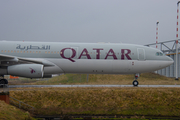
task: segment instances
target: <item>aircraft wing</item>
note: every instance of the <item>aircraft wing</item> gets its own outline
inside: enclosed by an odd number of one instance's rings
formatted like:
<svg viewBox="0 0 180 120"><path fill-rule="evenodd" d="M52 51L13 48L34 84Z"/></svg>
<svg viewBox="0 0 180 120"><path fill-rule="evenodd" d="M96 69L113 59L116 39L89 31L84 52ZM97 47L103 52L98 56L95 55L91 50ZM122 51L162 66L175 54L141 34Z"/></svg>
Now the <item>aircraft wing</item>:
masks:
<svg viewBox="0 0 180 120"><path fill-rule="evenodd" d="M14 59L16 57L7 55L1 54L0 54L0 61L6 59Z"/></svg>
<svg viewBox="0 0 180 120"><path fill-rule="evenodd" d="M43 60L36 60L28 58L24 58L15 56L5 55L4 54L0 54L0 61L4 61L11 62L9 61L18 62L20 61L25 62L29 62L37 64L41 64L45 66L54 66L54 64L50 62Z"/></svg>

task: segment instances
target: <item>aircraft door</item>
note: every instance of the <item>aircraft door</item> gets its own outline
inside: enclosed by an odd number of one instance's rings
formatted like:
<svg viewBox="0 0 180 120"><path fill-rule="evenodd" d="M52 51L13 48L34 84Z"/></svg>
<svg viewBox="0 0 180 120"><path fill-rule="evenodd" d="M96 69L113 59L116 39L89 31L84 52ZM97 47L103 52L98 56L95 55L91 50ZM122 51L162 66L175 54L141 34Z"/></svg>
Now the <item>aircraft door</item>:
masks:
<svg viewBox="0 0 180 120"><path fill-rule="evenodd" d="M145 53L144 49L140 48L137 49L138 53L138 60L144 61L145 59Z"/></svg>

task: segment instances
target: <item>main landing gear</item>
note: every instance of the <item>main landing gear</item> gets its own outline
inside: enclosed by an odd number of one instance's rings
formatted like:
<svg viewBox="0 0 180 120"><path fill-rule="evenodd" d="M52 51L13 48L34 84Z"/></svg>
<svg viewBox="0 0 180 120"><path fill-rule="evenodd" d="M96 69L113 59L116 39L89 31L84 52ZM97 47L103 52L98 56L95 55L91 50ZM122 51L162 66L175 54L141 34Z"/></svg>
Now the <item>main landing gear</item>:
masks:
<svg viewBox="0 0 180 120"><path fill-rule="evenodd" d="M4 80L4 76L2 76L3 78L1 79L0 80L0 87L3 87L8 85L8 81L9 80L5 79Z"/></svg>
<svg viewBox="0 0 180 120"><path fill-rule="evenodd" d="M135 79L132 84L136 87L137 85L138 87L139 82L137 80L139 76L138 72L136 75L135 73Z"/></svg>
<svg viewBox="0 0 180 120"><path fill-rule="evenodd" d="M5 79L0 79L0 84L8 84L8 81Z"/></svg>

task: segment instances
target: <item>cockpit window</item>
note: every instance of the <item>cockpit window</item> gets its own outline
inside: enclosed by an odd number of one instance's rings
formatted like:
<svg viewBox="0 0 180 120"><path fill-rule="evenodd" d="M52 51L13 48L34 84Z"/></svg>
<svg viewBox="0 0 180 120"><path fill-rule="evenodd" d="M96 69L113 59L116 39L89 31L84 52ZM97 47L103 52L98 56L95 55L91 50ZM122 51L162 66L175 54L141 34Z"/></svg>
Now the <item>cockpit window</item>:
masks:
<svg viewBox="0 0 180 120"><path fill-rule="evenodd" d="M159 56L159 52L156 52L156 56Z"/></svg>
<svg viewBox="0 0 180 120"><path fill-rule="evenodd" d="M163 56L163 53L160 52L160 56Z"/></svg>
<svg viewBox="0 0 180 120"><path fill-rule="evenodd" d="M156 52L156 56L162 56L165 55L161 52Z"/></svg>

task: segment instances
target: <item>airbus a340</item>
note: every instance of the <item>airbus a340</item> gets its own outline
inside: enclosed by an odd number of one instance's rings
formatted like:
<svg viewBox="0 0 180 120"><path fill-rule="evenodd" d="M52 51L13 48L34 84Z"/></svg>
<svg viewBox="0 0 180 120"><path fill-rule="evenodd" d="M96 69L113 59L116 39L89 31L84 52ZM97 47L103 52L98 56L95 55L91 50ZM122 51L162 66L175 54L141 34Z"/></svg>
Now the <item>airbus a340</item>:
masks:
<svg viewBox="0 0 180 120"><path fill-rule="evenodd" d="M46 42L26 42L0 41L0 75L3 79L0 80L0 84L8 84L8 81L4 77L4 75L9 75L25 77L30 78L43 78L50 77L54 74L69 73L74 73L97 74L135 74L135 80L133 81L133 85L136 86L138 85L137 77L138 79L140 73L155 71L161 69L170 65L174 62L171 58L165 55L158 49L152 48L145 46L131 44L103 43L68 43Z"/></svg>

